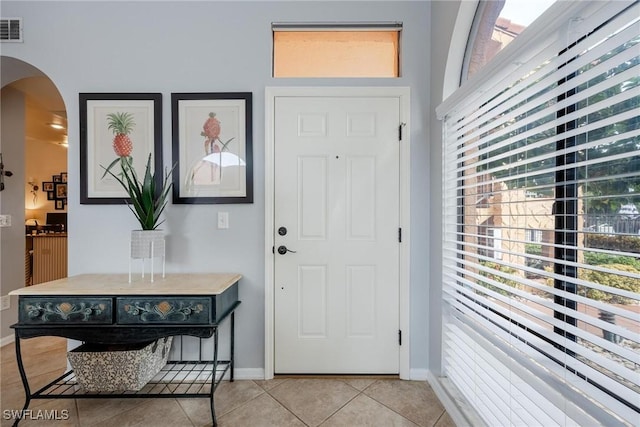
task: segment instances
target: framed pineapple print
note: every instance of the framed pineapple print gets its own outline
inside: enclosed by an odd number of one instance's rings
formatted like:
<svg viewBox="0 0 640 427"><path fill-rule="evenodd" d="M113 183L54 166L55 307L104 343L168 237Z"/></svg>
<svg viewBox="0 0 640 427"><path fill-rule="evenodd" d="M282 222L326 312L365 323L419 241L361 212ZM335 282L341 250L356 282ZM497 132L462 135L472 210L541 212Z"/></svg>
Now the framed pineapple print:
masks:
<svg viewBox="0 0 640 427"><path fill-rule="evenodd" d="M173 162L176 166L173 172L173 204L200 204L253 203L252 132L252 92L234 92L232 93L172 93L172 146Z"/></svg>
<svg viewBox="0 0 640 427"><path fill-rule="evenodd" d="M117 176L120 170L120 162L123 157L131 158L135 170L141 179L144 175L146 162L151 152L157 189L162 187L163 168L162 155L162 93L79 93L80 127L80 204L120 204L128 202L128 195L115 178L106 172L107 168Z"/></svg>

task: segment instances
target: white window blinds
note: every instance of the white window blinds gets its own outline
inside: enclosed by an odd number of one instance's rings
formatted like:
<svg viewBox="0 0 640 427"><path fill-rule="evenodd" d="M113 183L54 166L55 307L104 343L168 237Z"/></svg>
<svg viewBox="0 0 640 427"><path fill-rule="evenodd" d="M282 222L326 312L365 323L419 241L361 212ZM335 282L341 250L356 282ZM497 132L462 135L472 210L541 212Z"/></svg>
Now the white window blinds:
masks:
<svg viewBox="0 0 640 427"><path fill-rule="evenodd" d="M640 3L631 1L607 2L558 2L487 66L436 109L444 120L443 197L443 372L489 425L640 425L640 199Z"/></svg>

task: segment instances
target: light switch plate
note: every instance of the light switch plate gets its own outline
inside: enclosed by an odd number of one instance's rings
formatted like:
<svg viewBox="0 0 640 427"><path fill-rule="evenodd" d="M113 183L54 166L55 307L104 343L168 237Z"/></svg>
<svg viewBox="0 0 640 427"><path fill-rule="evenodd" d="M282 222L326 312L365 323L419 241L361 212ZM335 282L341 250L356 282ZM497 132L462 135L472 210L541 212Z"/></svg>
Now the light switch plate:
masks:
<svg viewBox="0 0 640 427"><path fill-rule="evenodd" d="M10 227L11 225L11 215L0 215L0 227Z"/></svg>
<svg viewBox="0 0 640 427"><path fill-rule="evenodd" d="M5 295L0 298L0 310L10 309L10 297L9 295Z"/></svg>
<svg viewBox="0 0 640 427"><path fill-rule="evenodd" d="M229 216L228 212L218 212L218 229L228 229L229 227Z"/></svg>

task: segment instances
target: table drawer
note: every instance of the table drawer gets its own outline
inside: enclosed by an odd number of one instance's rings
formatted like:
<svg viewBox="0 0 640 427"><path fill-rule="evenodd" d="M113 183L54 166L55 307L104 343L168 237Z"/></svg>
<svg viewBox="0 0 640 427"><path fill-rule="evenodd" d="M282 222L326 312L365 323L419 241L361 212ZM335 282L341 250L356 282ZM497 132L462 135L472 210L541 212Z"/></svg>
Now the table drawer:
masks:
<svg viewBox="0 0 640 427"><path fill-rule="evenodd" d="M172 297L161 298L137 297L117 297L117 324L211 324L211 297L194 298Z"/></svg>
<svg viewBox="0 0 640 427"><path fill-rule="evenodd" d="M112 311L112 298L86 297L68 297L59 296L55 297L19 297L19 323L25 324L111 324L113 320Z"/></svg>

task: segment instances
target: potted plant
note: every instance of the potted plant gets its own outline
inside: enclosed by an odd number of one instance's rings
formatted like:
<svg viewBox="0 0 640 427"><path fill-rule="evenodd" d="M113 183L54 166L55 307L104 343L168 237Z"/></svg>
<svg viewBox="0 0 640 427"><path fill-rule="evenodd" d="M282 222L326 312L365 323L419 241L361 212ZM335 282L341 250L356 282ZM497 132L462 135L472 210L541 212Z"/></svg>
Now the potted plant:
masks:
<svg viewBox="0 0 640 427"><path fill-rule="evenodd" d="M165 172L161 188L157 188L152 165L152 156L150 152L147 160L143 178L140 180L134 167L131 155L133 145L129 136L135 124L131 113L121 112L108 114L108 127L114 132L113 148L117 157L105 170L103 177L109 174L123 187L129 197L125 202L136 218L141 226L141 230L132 230L131 239L131 258L137 259L158 256L164 256L164 234L162 230L156 228L164 222L160 217L166 206L172 185L170 177L173 169ZM112 170L119 163L120 171L116 174Z"/></svg>
<svg viewBox="0 0 640 427"><path fill-rule="evenodd" d="M118 181L125 190L129 196L130 202L126 201L128 206L140 224L142 230L154 230L165 221L160 221L160 216L164 210L168 201L168 197L172 184L170 178L173 169L165 173L163 180L162 188L156 190L155 180L151 163L152 156L149 153L145 169L145 173L142 181L140 181L132 163L132 158L128 156L119 157L121 170L119 175L114 174L110 168L105 168L105 175L108 174Z"/></svg>

